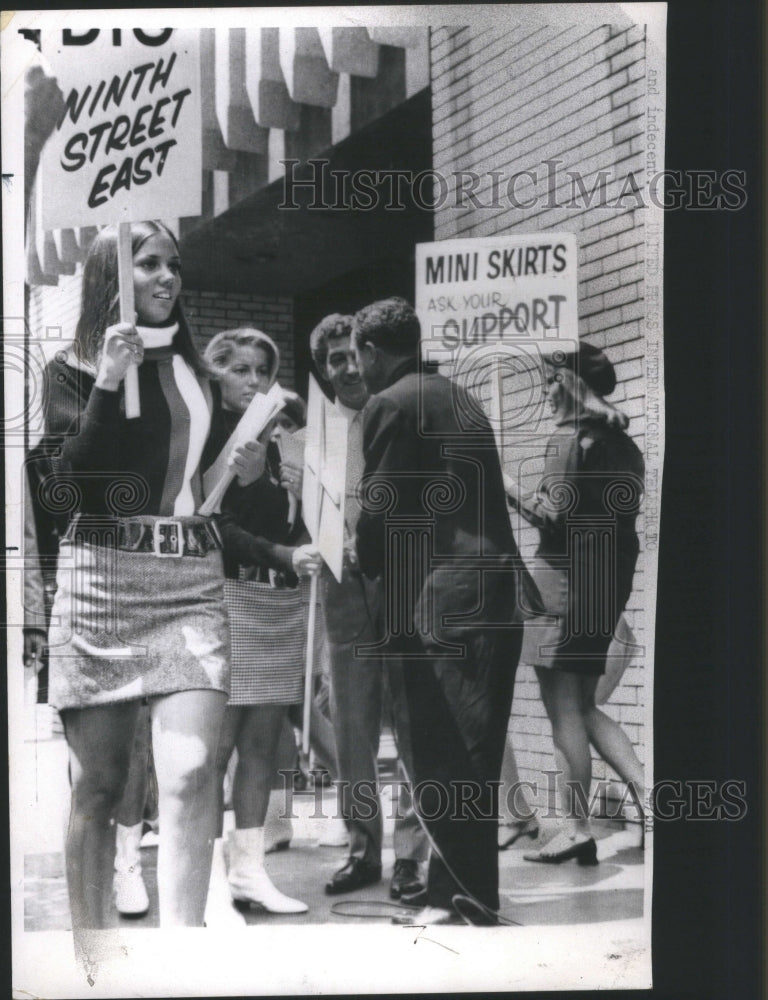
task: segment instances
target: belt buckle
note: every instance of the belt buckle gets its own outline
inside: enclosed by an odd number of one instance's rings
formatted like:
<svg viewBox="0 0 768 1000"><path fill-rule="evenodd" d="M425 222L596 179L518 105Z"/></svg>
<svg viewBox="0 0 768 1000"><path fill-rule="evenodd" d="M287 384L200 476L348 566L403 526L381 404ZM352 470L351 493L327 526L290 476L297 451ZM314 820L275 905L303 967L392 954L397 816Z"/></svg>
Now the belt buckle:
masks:
<svg viewBox="0 0 768 1000"><path fill-rule="evenodd" d="M156 556L162 558L177 558L184 555L184 537L182 525L179 521L171 519L162 519L154 522L153 529L153 549Z"/></svg>
<svg viewBox="0 0 768 1000"><path fill-rule="evenodd" d="M223 550L224 546L223 539L217 522L212 519L206 525L209 531L219 548L219 549Z"/></svg>

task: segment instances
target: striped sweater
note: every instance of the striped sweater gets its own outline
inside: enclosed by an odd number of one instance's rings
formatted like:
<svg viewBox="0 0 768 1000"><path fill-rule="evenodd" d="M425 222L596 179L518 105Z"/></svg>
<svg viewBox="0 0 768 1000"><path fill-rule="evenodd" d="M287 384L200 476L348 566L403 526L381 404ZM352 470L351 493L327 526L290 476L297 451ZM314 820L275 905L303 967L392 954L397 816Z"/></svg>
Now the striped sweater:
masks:
<svg viewBox="0 0 768 1000"><path fill-rule="evenodd" d="M43 490L41 501L57 513L124 516L141 515L182 516L194 514L202 499L200 466L214 411L219 411L219 388L194 374L182 357L170 347L148 350L138 370L141 406L141 417L129 421L125 418L123 389L113 392L96 387L93 374L77 365L69 355L59 355L46 367L44 401L47 438L59 446L59 455L52 461L56 479Z"/></svg>

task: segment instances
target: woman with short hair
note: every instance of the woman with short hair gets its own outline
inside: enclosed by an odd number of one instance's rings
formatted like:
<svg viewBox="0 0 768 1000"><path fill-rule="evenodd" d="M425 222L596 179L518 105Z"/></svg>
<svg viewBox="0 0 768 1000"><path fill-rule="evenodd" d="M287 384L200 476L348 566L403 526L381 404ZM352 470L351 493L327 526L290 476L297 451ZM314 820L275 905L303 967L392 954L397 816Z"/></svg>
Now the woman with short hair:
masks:
<svg viewBox="0 0 768 1000"><path fill-rule="evenodd" d="M639 547L635 524L643 489L644 465L641 453L626 432L629 418L605 398L616 388L615 369L603 352L583 342L578 351L553 353L546 363L546 393L557 427L547 446L544 471L534 498L523 499L514 482L506 478L507 493L526 519L539 528L540 539L534 575L550 625L535 618L526 621L521 663L534 665L552 730L558 774L556 786L561 815L565 816L564 828L538 851L523 855L528 860L555 864L575 857L580 864L597 864L597 850L587 814L592 770L590 744L625 781L642 812L644 771L626 734L617 723L598 708L594 700L598 680L605 671L607 653L617 622L629 599Z"/></svg>

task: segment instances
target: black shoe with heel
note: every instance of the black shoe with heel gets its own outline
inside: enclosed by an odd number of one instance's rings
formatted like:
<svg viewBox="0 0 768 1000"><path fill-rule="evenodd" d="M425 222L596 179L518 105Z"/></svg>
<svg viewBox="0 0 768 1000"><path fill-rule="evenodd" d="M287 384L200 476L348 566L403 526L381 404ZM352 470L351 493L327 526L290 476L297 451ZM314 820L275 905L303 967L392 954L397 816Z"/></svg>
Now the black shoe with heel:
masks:
<svg viewBox="0 0 768 1000"><path fill-rule="evenodd" d="M525 853L523 856L524 860L550 864L559 864L575 858L580 866L593 866L598 864L597 849L594 838L590 838L580 841L576 841L566 835L559 835L548 845L536 852Z"/></svg>

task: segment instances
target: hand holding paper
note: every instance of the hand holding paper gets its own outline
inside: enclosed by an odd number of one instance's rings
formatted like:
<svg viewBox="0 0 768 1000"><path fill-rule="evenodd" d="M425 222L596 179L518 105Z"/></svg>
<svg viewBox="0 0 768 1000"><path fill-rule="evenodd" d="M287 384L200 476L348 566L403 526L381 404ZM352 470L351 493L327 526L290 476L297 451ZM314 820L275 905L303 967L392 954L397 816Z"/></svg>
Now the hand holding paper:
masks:
<svg viewBox="0 0 768 1000"><path fill-rule="evenodd" d="M281 428L277 428L274 437L279 449L281 460L281 485L289 494L289 512L288 517L289 523L294 524L298 510L298 505L302 497L304 456L306 433L304 428L297 430L292 434Z"/></svg>
<svg viewBox="0 0 768 1000"><path fill-rule="evenodd" d="M203 483L207 498L200 508L199 513L206 516L219 512L222 499L237 473L232 458L233 452L250 442L255 442L284 405L284 392L276 382L266 394L257 394L246 409L232 434L214 463L204 476Z"/></svg>
<svg viewBox="0 0 768 1000"><path fill-rule="evenodd" d="M301 499L303 479L303 467L295 465L291 463L283 462L280 467L280 485L297 499Z"/></svg>
<svg viewBox="0 0 768 1000"><path fill-rule="evenodd" d="M233 469L241 486L247 486L259 479L264 472L267 449L266 445L259 441L250 441L234 448L228 460L230 465Z"/></svg>

